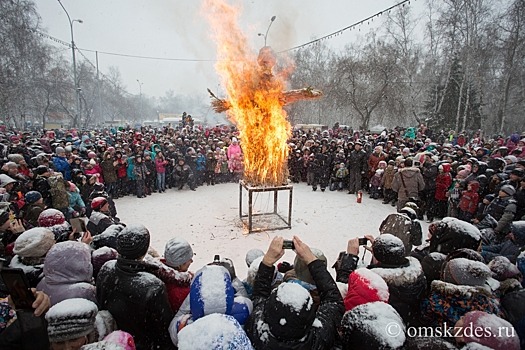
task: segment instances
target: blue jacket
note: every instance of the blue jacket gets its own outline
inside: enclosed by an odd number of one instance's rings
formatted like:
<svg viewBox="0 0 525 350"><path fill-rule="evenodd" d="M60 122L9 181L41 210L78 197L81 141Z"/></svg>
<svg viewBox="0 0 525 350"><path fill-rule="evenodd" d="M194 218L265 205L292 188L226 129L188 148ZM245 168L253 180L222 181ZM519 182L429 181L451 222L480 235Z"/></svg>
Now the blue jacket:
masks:
<svg viewBox="0 0 525 350"><path fill-rule="evenodd" d="M62 173L65 180L71 180L71 168L69 163L65 157L60 157L56 156L58 157L53 157L52 160L56 170Z"/></svg>

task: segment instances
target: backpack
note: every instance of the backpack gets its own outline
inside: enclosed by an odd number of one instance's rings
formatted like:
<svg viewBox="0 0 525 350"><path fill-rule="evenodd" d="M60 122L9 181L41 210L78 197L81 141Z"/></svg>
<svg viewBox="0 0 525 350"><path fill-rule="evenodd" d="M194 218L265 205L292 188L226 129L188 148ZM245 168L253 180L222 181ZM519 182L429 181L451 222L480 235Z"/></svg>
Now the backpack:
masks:
<svg viewBox="0 0 525 350"><path fill-rule="evenodd" d="M48 182L50 186L50 190L52 202L52 206L56 209L63 209L69 207L69 196L66 189L66 182L60 174L59 176L52 176L48 178Z"/></svg>

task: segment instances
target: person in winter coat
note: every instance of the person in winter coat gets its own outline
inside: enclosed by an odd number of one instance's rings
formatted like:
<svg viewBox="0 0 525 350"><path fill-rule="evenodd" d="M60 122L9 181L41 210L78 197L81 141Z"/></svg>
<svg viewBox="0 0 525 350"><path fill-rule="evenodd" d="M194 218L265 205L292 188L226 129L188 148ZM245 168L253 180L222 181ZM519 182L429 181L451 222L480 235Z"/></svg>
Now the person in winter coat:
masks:
<svg viewBox="0 0 525 350"><path fill-rule="evenodd" d="M64 148L62 147L56 147L55 152L56 156L52 158L52 159L55 169L63 175L64 179L68 181L71 180L71 169L70 164L67 158L66 157L66 153Z"/></svg>
<svg viewBox="0 0 525 350"><path fill-rule="evenodd" d="M490 214L494 219L498 221L498 225L494 230L500 241L508 233L510 225L514 219L517 209L516 201L512 197L515 193L514 187L507 185L501 187L497 196L486 208L484 214Z"/></svg>
<svg viewBox="0 0 525 350"><path fill-rule="evenodd" d="M367 156L366 152L362 148L362 144L360 141L356 141L354 146L354 150L348 155L347 162L347 167L349 171L349 188L348 193L351 194L357 193L358 191L362 189L362 184L361 177L366 174L367 168Z"/></svg>
<svg viewBox="0 0 525 350"><path fill-rule="evenodd" d="M238 141L237 138L233 137L232 140L231 144L228 146L227 151L227 156L228 160L229 160L236 156L241 156L242 151Z"/></svg>
<svg viewBox="0 0 525 350"><path fill-rule="evenodd" d="M419 199L419 192L424 189L425 183L419 168L412 167L413 163L412 159L407 159L403 162L405 167L401 169L395 174L392 185L392 189L396 192L398 196L397 207L398 211L402 209L408 201L415 199Z"/></svg>
<svg viewBox="0 0 525 350"><path fill-rule="evenodd" d="M316 153L314 157L315 169L316 169L315 173L314 182L312 185L312 188L315 192L317 189L318 184L322 192L324 192L329 183L331 167L331 157L329 153L326 145L321 146L321 152Z"/></svg>
<svg viewBox="0 0 525 350"><path fill-rule="evenodd" d="M38 226L38 218L41 212L45 209L45 205L41 194L37 191L29 191L24 196L26 204L22 210L22 218L24 222L25 226L29 228Z"/></svg>
<svg viewBox="0 0 525 350"><path fill-rule="evenodd" d="M436 178L436 185L434 197L435 201L433 207L433 216L441 219L447 216L447 211L448 191L452 183L452 177L450 173L451 169L451 165L448 163L442 163L438 168L439 172Z"/></svg>
<svg viewBox="0 0 525 350"><path fill-rule="evenodd" d="M155 165L157 177L157 188L159 192L160 193L161 193L165 192L166 186L166 167L169 163L165 158L161 150L156 155L154 162L155 162Z"/></svg>
<svg viewBox="0 0 525 350"><path fill-rule="evenodd" d="M313 307L311 297L307 290L295 283L282 283L279 287L272 291L270 286L273 278L274 265L284 254L282 237L274 237L260 265L255 281L252 297L254 309L245 327L246 331L255 349L328 349L332 347L337 337L337 328L344 312L343 301L335 282L326 269L324 264L317 260L307 245L302 242L297 236L293 238L296 253L307 265L318 289L321 297L320 305L316 311ZM296 312L296 305L301 308Z"/></svg>
<svg viewBox="0 0 525 350"><path fill-rule="evenodd" d="M467 222L471 222L471 220L475 215L477 211L477 208L479 200L478 190L479 188L479 183L476 181L472 181L467 184L467 191L463 191L460 198L459 207L459 219Z"/></svg>
<svg viewBox="0 0 525 350"><path fill-rule="evenodd" d="M205 177L207 186L211 185L215 185L216 181L215 176L215 169L217 165L217 160L212 150L208 150L206 154L206 166Z"/></svg>
<svg viewBox="0 0 525 350"><path fill-rule="evenodd" d="M66 299L77 298L81 298L89 300L96 303L96 287L92 284L93 272L93 267L91 263L91 252L88 246L84 243L73 241L68 241L55 244L47 253L43 268L44 278L37 284L37 289L42 291L49 295L52 306ZM67 260L67 264L63 263Z"/></svg>
<svg viewBox="0 0 525 350"><path fill-rule="evenodd" d="M195 190L194 175L189 165L186 166L184 158L179 158L177 167L175 166L174 178L179 190L181 190L187 184L193 192Z"/></svg>
<svg viewBox="0 0 525 350"><path fill-rule="evenodd" d="M481 254L487 263L489 262L498 256L503 256L509 259L512 263L516 263L517 258L525 244L525 221L516 221L511 224L510 233L505 238L502 243L482 246Z"/></svg>
<svg viewBox="0 0 525 350"><path fill-rule="evenodd" d="M501 311L499 302L488 283L491 273L490 269L482 262L474 261L463 258L457 258L447 262L443 268L441 280L432 281L430 295L421 302L422 314L422 321L425 325L437 327L454 324L464 315L470 311L478 310L487 312L492 314L499 315Z"/></svg>
<svg viewBox="0 0 525 350"><path fill-rule="evenodd" d="M391 234L401 239L405 248L405 254L407 257L411 253L413 246L418 246L422 244L422 231L420 222L417 219L417 215L415 210L407 206L407 207L401 209L400 213L394 213L387 216L380 225L379 230L381 234Z"/></svg>
<svg viewBox="0 0 525 350"><path fill-rule="evenodd" d="M92 212L90 216L89 220L87 224L87 230L94 236L98 235L105 231L110 225L118 224L114 218L110 216L110 212L108 200L103 197L97 197L92 200L91 204Z"/></svg>
<svg viewBox="0 0 525 350"><path fill-rule="evenodd" d="M113 158L110 152L106 151L103 156L103 159L100 165L106 188L106 190L110 196L115 197L117 194L117 169L118 161Z"/></svg>
<svg viewBox="0 0 525 350"><path fill-rule="evenodd" d="M47 166L40 165L34 170L35 178L33 184L34 190L39 192L42 196L46 207L52 207L52 199L51 195L50 186L47 180L51 176L52 172Z"/></svg>
<svg viewBox="0 0 525 350"><path fill-rule="evenodd" d="M369 157L367 163L368 175L368 179L371 179L374 175L376 171L379 167L379 163L386 160L387 158L387 154L383 152L383 147L381 146L375 146L374 150L370 156Z"/></svg>
<svg viewBox="0 0 525 350"><path fill-rule="evenodd" d="M395 192L392 189L392 185L395 173L396 173L395 163L392 159L391 161L389 161L381 179L381 186L383 189L383 193L384 199L382 203L387 204L394 200L395 196Z"/></svg>
<svg viewBox="0 0 525 350"><path fill-rule="evenodd" d="M108 310L114 318L120 329L133 335L138 350L148 349L175 349L171 341L168 331L168 327L173 317L173 313L170 306L165 285L162 281L149 272L156 267L144 262L143 258L147 253L150 241L149 231L142 225L129 225L117 237L117 249L120 256L115 260L111 260L103 266L98 274L96 284L98 304L102 310Z"/></svg>
<svg viewBox="0 0 525 350"><path fill-rule="evenodd" d="M74 183L68 181L69 187L68 185L69 207L69 211L71 216L76 217L84 215L86 212L86 206L82 198L81 199L80 191Z"/></svg>
<svg viewBox="0 0 525 350"><path fill-rule="evenodd" d="M439 173L438 166L434 163L437 158L430 153L426 152L424 156L424 162L422 168L421 167L422 174L425 184L423 191L421 193L421 208L420 212L421 218L425 213L427 216L427 222L432 222L434 218L434 214L432 208L434 201L436 186L436 179Z"/></svg>
<svg viewBox="0 0 525 350"><path fill-rule="evenodd" d="M133 173L136 188L136 192L137 198L146 198L146 179L148 174L148 170L146 166L143 162L142 155L137 155L134 160Z"/></svg>
<svg viewBox="0 0 525 350"><path fill-rule="evenodd" d="M127 175L127 165L125 160L123 157L122 152L116 150L115 155L117 177L117 190L113 198L117 199L121 196L124 196L128 194Z"/></svg>
<svg viewBox="0 0 525 350"><path fill-rule="evenodd" d="M146 260L150 263L154 264L159 268L152 273L165 283L171 307L176 314L189 293L191 282L194 274L188 270L193 260L193 251L190 244L183 239L177 238L172 238L165 244L164 258L159 261L151 259Z"/></svg>

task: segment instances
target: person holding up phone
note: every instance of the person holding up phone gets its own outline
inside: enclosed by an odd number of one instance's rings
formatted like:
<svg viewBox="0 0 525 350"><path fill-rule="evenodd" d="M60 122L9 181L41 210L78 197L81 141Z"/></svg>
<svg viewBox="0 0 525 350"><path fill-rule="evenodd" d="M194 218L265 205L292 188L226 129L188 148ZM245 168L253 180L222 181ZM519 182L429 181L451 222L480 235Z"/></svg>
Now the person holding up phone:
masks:
<svg viewBox="0 0 525 350"><path fill-rule="evenodd" d="M341 295L334 280L328 272L325 264L316 257L308 245L302 242L298 237L294 235L293 242L296 254L307 266L319 292L320 298L320 303L317 309L313 306L313 299L308 291L295 283L281 283L278 288L272 290L271 285L275 268L274 264L284 255L283 242L283 237L275 237L272 241L260 264L255 280L252 297L253 305L253 311L245 326L246 332L255 349L273 349L299 347L316 349L332 347L337 336L337 331L336 327L340 322L344 312L344 307ZM301 309L297 312L283 296L294 294L293 304L297 305L302 301ZM268 325L269 333L256 325L262 323ZM311 325L316 318L320 323L315 326ZM285 324L281 321L285 319Z"/></svg>

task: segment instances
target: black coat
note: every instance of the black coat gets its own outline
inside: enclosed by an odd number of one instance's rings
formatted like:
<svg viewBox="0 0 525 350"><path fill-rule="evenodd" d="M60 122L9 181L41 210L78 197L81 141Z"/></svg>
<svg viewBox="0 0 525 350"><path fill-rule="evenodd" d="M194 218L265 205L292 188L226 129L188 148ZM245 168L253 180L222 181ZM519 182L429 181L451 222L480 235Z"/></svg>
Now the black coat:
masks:
<svg viewBox="0 0 525 350"><path fill-rule="evenodd" d="M108 261L101 269L97 277L97 300L101 310L108 310L114 318L120 329L129 333L134 336L137 350L152 349L150 350L175 349L171 341L168 330L169 325L174 315L169 303L166 287L162 281L149 272L153 267L143 262L123 259Z"/></svg>
<svg viewBox="0 0 525 350"><path fill-rule="evenodd" d="M255 349L275 350L280 349L302 349L306 350L325 349L331 349L337 337L337 328L341 321L344 311L343 300L335 282L326 269L326 265L318 259L308 265L309 270L317 286L320 297L320 304L315 316L316 320L320 321L320 325L308 327L303 337L296 340L282 341L276 338L269 330L268 326L261 327L258 323L265 323L265 310L267 306L266 302L271 293L271 285L274 274L274 267L269 267L261 263L256 277L252 296L253 306L253 311L245 326L245 330Z"/></svg>

